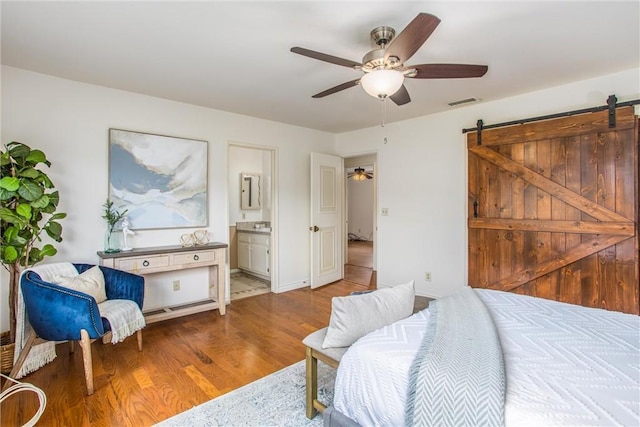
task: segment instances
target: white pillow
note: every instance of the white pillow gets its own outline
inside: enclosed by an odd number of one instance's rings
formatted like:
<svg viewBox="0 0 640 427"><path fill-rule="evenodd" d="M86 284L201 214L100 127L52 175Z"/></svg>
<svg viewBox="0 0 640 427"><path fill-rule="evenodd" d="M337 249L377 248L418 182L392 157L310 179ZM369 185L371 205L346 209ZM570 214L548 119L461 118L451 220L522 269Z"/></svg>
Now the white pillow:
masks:
<svg viewBox="0 0 640 427"><path fill-rule="evenodd" d="M348 347L361 337L373 331L409 316L413 313L415 294L413 280L408 283L378 290L366 294L332 298L332 309L329 327L321 348L342 347Z"/></svg>
<svg viewBox="0 0 640 427"><path fill-rule="evenodd" d="M83 273L75 276L55 276L53 282L61 286L87 294L93 297L98 304L107 300L105 286L104 275L98 266L94 266Z"/></svg>

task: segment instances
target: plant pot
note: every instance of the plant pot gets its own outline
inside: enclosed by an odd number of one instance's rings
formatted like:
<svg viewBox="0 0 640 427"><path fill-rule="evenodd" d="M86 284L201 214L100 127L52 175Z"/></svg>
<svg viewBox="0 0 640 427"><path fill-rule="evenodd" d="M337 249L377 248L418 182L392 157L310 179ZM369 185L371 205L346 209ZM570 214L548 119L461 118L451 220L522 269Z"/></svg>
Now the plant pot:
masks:
<svg viewBox="0 0 640 427"><path fill-rule="evenodd" d="M9 374L13 367L14 357L15 343L10 343L10 339L9 332L3 332L0 336L0 372L4 374Z"/></svg>

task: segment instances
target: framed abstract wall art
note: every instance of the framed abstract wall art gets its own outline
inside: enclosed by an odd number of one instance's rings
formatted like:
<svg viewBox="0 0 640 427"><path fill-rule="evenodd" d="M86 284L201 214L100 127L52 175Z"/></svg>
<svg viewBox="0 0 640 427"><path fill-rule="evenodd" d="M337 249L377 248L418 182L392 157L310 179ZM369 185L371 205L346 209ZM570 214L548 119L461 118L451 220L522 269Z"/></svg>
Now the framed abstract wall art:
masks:
<svg viewBox="0 0 640 427"><path fill-rule="evenodd" d="M208 149L207 141L173 137L115 129L109 129L109 196L117 210L128 209L127 215L131 228L135 230L150 229L202 227L208 226L207 183L208 173L207 169Z"/></svg>

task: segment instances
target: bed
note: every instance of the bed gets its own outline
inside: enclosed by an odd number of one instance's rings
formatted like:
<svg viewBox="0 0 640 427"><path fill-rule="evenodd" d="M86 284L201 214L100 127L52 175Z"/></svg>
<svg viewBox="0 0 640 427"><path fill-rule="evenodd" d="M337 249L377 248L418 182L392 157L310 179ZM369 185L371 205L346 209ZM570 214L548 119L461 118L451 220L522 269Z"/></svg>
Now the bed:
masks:
<svg viewBox="0 0 640 427"><path fill-rule="evenodd" d="M504 378L482 378L473 393L484 396L483 384L492 381L496 386L497 399L503 399L499 423L509 426L596 425L640 425L640 316L585 307L499 291L464 288L486 308L497 335L500 355L490 370L503 366ZM409 394L416 357L422 351L429 326L435 319L436 307L431 307L366 335L354 343L342 358L336 377L333 411L361 425L398 426L407 424L407 407L415 397ZM474 362L467 360L458 366L449 359L449 369L462 370ZM451 423L440 417L434 424L445 425ZM479 359L494 357L482 354ZM427 389L441 385L428 384ZM408 424L424 424L423 420ZM447 321L452 326L459 321Z"/></svg>

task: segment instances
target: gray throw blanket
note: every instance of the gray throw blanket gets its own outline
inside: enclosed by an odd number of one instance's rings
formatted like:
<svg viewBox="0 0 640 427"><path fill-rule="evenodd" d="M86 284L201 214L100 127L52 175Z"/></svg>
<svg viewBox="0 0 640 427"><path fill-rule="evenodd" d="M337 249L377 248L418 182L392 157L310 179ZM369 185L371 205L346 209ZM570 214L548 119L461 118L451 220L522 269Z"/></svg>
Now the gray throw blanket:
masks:
<svg viewBox="0 0 640 427"><path fill-rule="evenodd" d="M483 303L471 288L465 288L454 295L436 300L429 305L430 316L428 328L410 372L408 397L405 417L407 426L504 426L505 377L503 357L498 335L492 317Z"/></svg>

